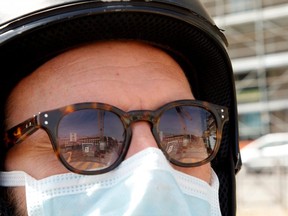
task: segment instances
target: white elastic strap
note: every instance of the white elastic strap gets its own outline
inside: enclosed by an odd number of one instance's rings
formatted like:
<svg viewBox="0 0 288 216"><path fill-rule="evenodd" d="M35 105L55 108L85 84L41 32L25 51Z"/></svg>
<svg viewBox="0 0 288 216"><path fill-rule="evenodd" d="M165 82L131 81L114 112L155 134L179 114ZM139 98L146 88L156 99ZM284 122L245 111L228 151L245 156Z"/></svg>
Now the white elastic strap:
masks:
<svg viewBox="0 0 288 216"><path fill-rule="evenodd" d="M11 171L9 172L0 172L0 186L7 187L21 186L25 186L25 177L26 173L21 171Z"/></svg>

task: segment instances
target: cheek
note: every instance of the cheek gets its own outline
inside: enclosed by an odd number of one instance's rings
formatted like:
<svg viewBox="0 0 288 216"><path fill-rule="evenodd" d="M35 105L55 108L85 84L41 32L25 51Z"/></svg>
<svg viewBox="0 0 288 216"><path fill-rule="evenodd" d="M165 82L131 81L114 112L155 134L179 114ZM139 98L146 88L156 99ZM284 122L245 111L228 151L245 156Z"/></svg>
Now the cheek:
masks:
<svg viewBox="0 0 288 216"><path fill-rule="evenodd" d="M209 185L211 182L211 168L212 170L210 163L197 167L189 168L181 167L173 165L172 165L174 169L178 170L179 171L187 174L198 178L202 180L207 182Z"/></svg>
<svg viewBox="0 0 288 216"><path fill-rule="evenodd" d="M16 145L7 153L5 163L5 170L10 171L18 170L23 171L35 178L40 179L53 175L68 172L68 171L57 158L52 148L52 146L49 140L44 142L33 142L34 138L34 134L25 140L26 141Z"/></svg>
<svg viewBox="0 0 288 216"><path fill-rule="evenodd" d="M26 201L25 188L23 187L12 187L14 188L9 188L7 189L8 199L10 206L12 207L15 214L16 215L27 215Z"/></svg>

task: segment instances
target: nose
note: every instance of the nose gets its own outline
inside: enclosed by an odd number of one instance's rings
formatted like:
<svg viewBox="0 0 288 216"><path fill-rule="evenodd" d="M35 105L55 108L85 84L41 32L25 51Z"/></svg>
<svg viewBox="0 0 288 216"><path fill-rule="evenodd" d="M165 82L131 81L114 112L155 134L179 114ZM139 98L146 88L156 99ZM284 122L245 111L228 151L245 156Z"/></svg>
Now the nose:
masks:
<svg viewBox="0 0 288 216"><path fill-rule="evenodd" d="M151 131L151 127L149 123L148 122L140 121L139 122L135 122L131 124L132 136L130 146L129 148L125 159L126 159L143 150L149 147L153 147L158 148L157 143Z"/></svg>

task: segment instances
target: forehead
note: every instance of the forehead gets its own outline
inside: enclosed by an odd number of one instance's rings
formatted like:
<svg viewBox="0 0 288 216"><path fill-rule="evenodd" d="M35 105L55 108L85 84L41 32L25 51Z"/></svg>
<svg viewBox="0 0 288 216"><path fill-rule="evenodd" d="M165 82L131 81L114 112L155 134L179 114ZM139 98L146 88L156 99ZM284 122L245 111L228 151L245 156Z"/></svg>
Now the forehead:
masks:
<svg viewBox="0 0 288 216"><path fill-rule="evenodd" d="M60 55L46 63L19 83L10 96L10 103L18 106L10 106L12 114L18 113L17 107L22 107L22 112L27 113L26 118L40 111L52 109L70 104L89 101L109 103L124 110L141 109L153 109L173 100L182 99L188 99L192 97L191 91L187 80L181 68L176 61L163 51L159 49L146 44L131 42L105 42L87 45L74 49ZM21 119L25 117L17 116Z"/></svg>

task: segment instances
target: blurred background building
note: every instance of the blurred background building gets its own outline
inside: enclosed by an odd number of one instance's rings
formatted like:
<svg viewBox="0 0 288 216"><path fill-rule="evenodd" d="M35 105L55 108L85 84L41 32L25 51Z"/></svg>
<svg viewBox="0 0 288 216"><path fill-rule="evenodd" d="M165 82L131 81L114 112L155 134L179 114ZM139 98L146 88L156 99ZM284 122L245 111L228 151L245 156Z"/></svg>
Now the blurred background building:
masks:
<svg viewBox="0 0 288 216"><path fill-rule="evenodd" d="M240 144L247 143L242 140L253 140L266 134L278 132L288 132L288 0L202 0L208 11L214 19L218 27L224 30L229 43L228 52L231 58L236 82L236 91L238 103L239 122ZM267 148L259 149L259 154L254 155L256 159L250 159L251 164L264 166L268 165L274 168L268 172L248 172L247 163L236 176L237 190L237 216L288 216L288 157L287 151L282 151L281 155L285 152L286 156L275 155L272 157L265 155L268 151L269 155L274 152L267 144ZM281 146L276 147L277 141L275 139L273 149L287 147L288 149L288 141L281 142ZM244 159L244 149L241 148L242 159ZM286 161L286 163L280 163L280 159Z"/></svg>
<svg viewBox="0 0 288 216"><path fill-rule="evenodd" d="M241 140L254 139L268 133L277 132L287 132L288 128L288 0L202 0L209 12L213 17L218 27L224 30L229 42L228 51L231 57L235 75L239 117L239 131Z"/></svg>

